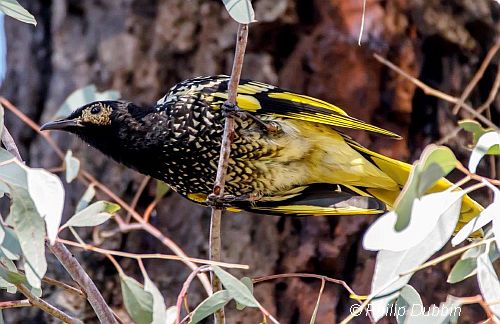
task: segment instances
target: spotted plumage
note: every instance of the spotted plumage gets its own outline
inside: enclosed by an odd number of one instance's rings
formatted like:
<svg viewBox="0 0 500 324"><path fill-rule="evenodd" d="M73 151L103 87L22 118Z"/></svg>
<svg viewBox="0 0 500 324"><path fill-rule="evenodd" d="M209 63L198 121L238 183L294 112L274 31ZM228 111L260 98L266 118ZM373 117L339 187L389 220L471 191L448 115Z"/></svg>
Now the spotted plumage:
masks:
<svg viewBox="0 0 500 324"><path fill-rule="evenodd" d="M274 86L252 80L242 80L238 87L237 106L245 112L235 116L235 130L226 180L225 193L233 198L226 200L232 210L246 210L259 213L281 215L333 215L378 214L391 207L408 177L411 166L368 150L340 132L342 128L361 130L396 138L396 134L351 117L338 107L318 99L289 92ZM76 134L93 146L120 162L143 173L166 182L176 191L190 200L204 204L215 180L224 125L224 113L222 107L228 96L229 76L210 76L187 80L176 85L152 107L141 107L125 101L102 101L89 104L77 110L65 119L46 124L43 129L62 129ZM478 213L481 207L466 196L463 204L461 221L465 222ZM443 179L436 185L435 190L449 186ZM272 126L272 132L266 126Z"/></svg>

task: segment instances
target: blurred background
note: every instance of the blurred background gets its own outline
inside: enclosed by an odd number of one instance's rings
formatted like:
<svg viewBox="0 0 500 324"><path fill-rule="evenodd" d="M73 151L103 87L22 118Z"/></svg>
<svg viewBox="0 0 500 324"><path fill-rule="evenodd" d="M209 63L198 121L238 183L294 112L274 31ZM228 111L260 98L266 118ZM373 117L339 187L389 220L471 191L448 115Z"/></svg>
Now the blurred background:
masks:
<svg viewBox="0 0 500 324"><path fill-rule="evenodd" d="M352 115L402 135L405 140L395 141L358 132L349 133L367 147L396 158L413 162L427 144L440 141L449 146L464 161L468 155L466 145L471 139L464 133L442 140L455 129L458 118L451 113L451 104L429 96L373 58L373 53L378 53L423 82L444 92L459 97L499 35L500 4L493 0L403 0L367 1L364 32L361 47L357 44L362 14L362 0L254 0L257 22L251 25L243 77L271 83L293 91L317 97L340 106ZM113 89L120 91L122 97L140 104L152 104L177 82L199 75L229 74L232 65L236 26L219 0L30 0L18 1L38 19L36 27L5 18L7 49L6 75L0 93L38 123L50 120L70 93L89 84L95 84L99 90ZM376 254L362 250L359 239L374 218L365 216L342 218L286 218L227 213L223 219L223 261L250 264L251 271L231 273L249 277L292 272L314 273L344 280L359 294L369 294ZM191 257L207 258L210 210L191 203L170 192L154 212L151 222L172 239ZM256 296L263 305L283 323L308 323L320 288L320 280L285 279L257 285ZM52 133L58 143L81 160L82 166L126 201L131 201L145 177L117 164L72 136L60 133ZM410 282L421 293L425 305L445 301L446 295L467 296L478 294L475 278L456 285L446 284L446 277L453 262L445 263L418 273ZM61 162L42 138L7 111L6 122L28 165L57 169ZM109 224L83 233L88 242L107 248L142 253L171 253L152 237L142 232L107 235L116 225ZM116 312L126 319L116 270L106 258L98 254L73 250ZM146 269L163 294L168 305L174 305L183 282L190 272L182 263L170 261L147 261ZM352 303L347 292L340 287L327 284L317 316L317 323L334 323L347 316ZM83 301L59 291L46 289L44 296L78 316L87 316L85 322L96 323L93 313ZM480 106L488 96L500 64L498 54L469 98L472 107ZM36 308L4 310L7 323L45 323L50 319ZM262 316L255 310L236 311L227 309L228 323L258 323ZM76 183L67 186L65 215L70 216L86 188ZM459 320L466 323L484 319L480 306L465 306ZM155 182L151 181L139 199L138 210L142 211L155 197ZM189 294L189 303L195 307L204 297L200 285L195 282ZM140 273L134 261L121 258L120 262L128 274L140 279ZM49 265L49 276L69 279L59 264L53 261ZM494 123L499 123L500 103L498 97L490 109ZM492 169L485 163L483 171L486 176ZM356 320L365 323L365 316Z"/></svg>

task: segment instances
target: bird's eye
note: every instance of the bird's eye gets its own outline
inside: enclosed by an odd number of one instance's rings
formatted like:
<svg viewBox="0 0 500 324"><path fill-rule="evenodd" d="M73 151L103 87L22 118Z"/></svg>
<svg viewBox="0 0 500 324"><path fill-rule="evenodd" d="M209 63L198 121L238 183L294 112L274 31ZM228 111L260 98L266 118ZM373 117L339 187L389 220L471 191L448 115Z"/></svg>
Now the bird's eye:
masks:
<svg viewBox="0 0 500 324"><path fill-rule="evenodd" d="M95 106L91 108L91 113L93 114L97 114L101 111L101 107L99 106Z"/></svg>

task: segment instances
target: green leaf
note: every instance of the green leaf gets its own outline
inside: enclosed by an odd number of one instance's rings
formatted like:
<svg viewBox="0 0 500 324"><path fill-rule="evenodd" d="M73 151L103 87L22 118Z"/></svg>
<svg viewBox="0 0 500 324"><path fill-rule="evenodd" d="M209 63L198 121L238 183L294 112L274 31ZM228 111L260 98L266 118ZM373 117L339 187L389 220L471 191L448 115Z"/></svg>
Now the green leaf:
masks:
<svg viewBox="0 0 500 324"><path fill-rule="evenodd" d="M32 15L25 9L15 0L0 0L0 10L5 14L22 22L32 24L36 26L37 23L33 15Z"/></svg>
<svg viewBox="0 0 500 324"><path fill-rule="evenodd" d="M45 228L43 220L39 215L34 204L27 191L16 187L10 186L11 191L12 203L10 213L8 217L8 222L13 226L18 238L25 260L24 264L26 276L31 286L37 288L41 288L41 279L45 275L47 268L47 264L45 256Z"/></svg>
<svg viewBox="0 0 500 324"><path fill-rule="evenodd" d="M150 324L153 319L153 298L152 294L144 290L142 285L134 279L124 274L120 274L121 287L124 303L128 313L134 321L134 323L141 324Z"/></svg>
<svg viewBox="0 0 500 324"><path fill-rule="evenodd" d="M250 291L253 295L253 283L251 278L248 277L244 277L239 280L250 290ZM236 306L237 310L242 310L246 308L246 306L238 303L239 302L236 302Z"/></svg>
<svg viewBox="0 0 500 324"><path fill-rule="evenodd" d="M417 245L406 250L394 252L396 251L381 250L377 255L375 269L371 287L371 293L377 298L372 301L371 305L371 309L373 316L376 321L383 317L386 313L387 304L399 296L399 290L406 285L412 276L412 273L404 275L399 275L411 270L423 263L444 246L451 236L457 223L461 204L461 200L456 200L454 204L442 215L430 234Z"/></svg>
<svg viewBox="0 0 500 324"><path fill-rule="evenodd" d="M50 243L54 244L58 233L63 211L65 194L63 185L59 177L43 169L35 169L27 168L27 172L28 192L37 210L40 217L43 218L46 224L47 234Z"/></svg>
<svg viewBox="0 0 500 324"><path fill-rule="evenodd" d="M465 259L461 259L457 261L448 275L447 282L451 284L459 282L464 280L476 274L477 266L477 258L467 258Z"/></svg>
<svg viewBox="0 0 500 324"><path fill-rule="evenodd" d="M216 292L207 298L199 304L193 312L192 316L189 323L194 324L199 322L206 318L225 306L232 298L230 293L226 290L222 290Z"/></svg>
<svg viewBox="0 0 500 324"><path fill-rule="evenodd" d="M224 270L217 266L211 266L214 272L220 280L222 284L228 291L232 298L234 299L239 303L248 307L259 307L259 303L255 298L252 293L247 287L246 285L230 274Z"/></svg>
<svg viewBox="0 0 500 324"><path fill-rule="evenodd" d="M20 284L26 282L26 277L23 275L19 273L5 269L2 267L0 267L0 277L6 281L14 285Z"/></svg>
<svg viewBox="0 0 500 324"><path fill-rule="evenodd" d="M96 193L93 185L90 185L82 196L77 205L76 209L76 213L80 212L81 211L86 208L95 196Z"/></svg>
<svg viewBox="0 0 500 324"><path fill-rule="evenodd" d="M255 21L255 15L254 10L250 1L251 0L222 0L224 4L226 9L231 17L237 22L241 24L249 24Z"/></svg>
<svg viewBox="0 0 500 324"><path fill-rule="evenodd" d="M158 180L156 182L156 188L155 199L158 200L159 200L165 196L170 190L171 189L169 185L162 181Z"/></svg>
<svg viewBox="0 0 500 324"><path fill-rule="evenodd" d="M483 156L489 152L492 148L496 150L500 149L500 131L491 131L482 135L479 139L477 143L472 152L471 156L469 160L469 170L473 173L475 173L478 165Z"/></svg>
<svg viewBox="0 0 500 324"><path fill-rule="evenodd" d="M410 217L414 200L423 196L435 183L454 169L457 161L452 151L448 148L443 146L430 145L425 148L422 154L420 160L416 161L411 172L408 180L401 193L395 203L395 211L397 215L397 220L395 224L395 230L400 231L407 227L410 222Z"/></svg>
<svg viewBox="0 0 500 324"><path fill-rule="evenodd" d="M500 304L492 302L500 300L500 281L490 260L488 251L477 257L477 273L478 283L482 294L484 299L487 303L491 303L489 306L491 310L495 315L495 316L500 317Z"/></svg>
<svg viewBox="0 0 500 324"><path fill-rule="evenodd" d="M398 299L396 300L395 309L398 310L405 310L401 312L399 311L395 312L396 314L396 319L398 324L405 323L407 318L412 316L411 311L412 310L418 307L421 309L423 308L423 304L419 294L413 287L409 285L405 285L401 290Z"/></svg>
<svg viewBox="0 0 500 324"><path fill-rule="evenodd" d="M78 175L78 174L80 167L80 162L77 158L73 157L72 152L71 150L68 150L66 154L64 159L65 163L65 174L66 182L69 183L73 181Z"/></svg>
<svg viewBox="0 0 500 324"><path fill-rule="evenodd" d="M155 285L150 279L147 275L147 273L144 273L144 278L145 282L144 289L147 292L151 293L153 300L153 317L152 324L165 324L165 320L167 317L167 311L164 299L161 293Z"/></svg>
<svg viewBox="0 0 500 324"><path fill-rule="evenodd" d="M120 93L116 91L112 90L108 90L103 92L97 92L95 85L89 85L79 89L71 93L56 113L54 117L65 117L69 115L74 111L80 107L92 102L102 100L116 100L120 98Z"/></svg>
<svg viewBox="0 0 500 324"><path fill-rule="evenodd" d="M91 227L99 225L105 222L115 213L120 209L120 206L116 204L104 201L98 201L89 206L76 214L68 220L64 226L65 227L71 226L72 227Z"/></svg>
<svg viewBox="0 0 500 324"><path fill-rule="evenodd" d="M464 194L464 191L457 192L444 191L426 195L421 198L416 198L412 205L412 210L410 216L410 222L407 227L400 231L395 230L395 224L397 221L397 214L393 211L385 214L377 219L370 227L363 238L363 247L368 250L376 251L380 250L401 251L408 249L420 243L432 232L440 218L445 214L450 214L452 208L457 214L460 211L455 209Z"/></svg>

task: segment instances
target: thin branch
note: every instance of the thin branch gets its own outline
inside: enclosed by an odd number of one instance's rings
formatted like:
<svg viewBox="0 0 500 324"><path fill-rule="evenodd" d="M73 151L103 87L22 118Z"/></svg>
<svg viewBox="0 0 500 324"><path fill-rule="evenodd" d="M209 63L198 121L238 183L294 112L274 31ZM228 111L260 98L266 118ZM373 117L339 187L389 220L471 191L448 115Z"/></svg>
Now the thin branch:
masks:
<svg viewBox="0 0 500 324"><path fill-rule="evenodd" d="M496 76L494 82L487 99L483 104L476 109L481 114L484 110L488 109L495 99L497 94L500 89L500 65L498 66L497 67L497 71Z"/></svg>
<svg viewBox="0 0 500 324"><path fill-rule="evenodd" d="M377 54L374 54L375 59L376 59L413 83L422 90L425 94L433 96L454 104L457 104L461 99L454 97L427 85L421 81L407 73L389 61ZM489 127L494 129L498 129L498 127L485 117L472 108L471 106L465 103L461 103L460 106L466 110L479 120Z"/></svg>
<svg viewBox="0 0 500 324"><path fill-rule="evenodd" d="M204 266L199 267L191 272L191 274L187 277L177 298L176 309L177 307L177 312L176 323L179 324L181 323L181 317L182 305L184 300L187 295L191 283L196 276L200 273L208 271L210 269L209 266L204 265Z"/></svg>
<svg viewBox="0 0 500 324"><path fill-rule="evenodd" d="M187 257L183 258L176 255L168 255L156 253L150 254L142 254L119 251L100 248L89 244L83 244L76 242L58 238L57 242L86 250L95 252L106 255L107 254L115 256L119 256L138 260L143 259L164 259L162 260L189 261L195 263L210 265L216 265L221 267L239 269L249 269L249 265L236 264L200 259Z"/></svg>
<svg viewBox="0 0 500 324"><path fill-rule="evenodd" d="M497 40L495 44L488 52L480 67L466 87L458 101L455 105L452 111L456 116L465 101L482 77L483 77L484 73L497 52L500 48L500 40Z"/></svg>
<svg viewBox="0 0 500 324"><path fill-rule="evenodd" d="M81 290L72 286L57 280L51 278L45 277L43 279L42 277L42 282L62 289L65 290L70 293L81 296L81 297L85 298L87 297L85 293Z"/></svg>
<svg viewBox="0 0 500 324"><path fill-rule="evenodd" d="M0 309L18 308L25 307L31 307L33 306L29 300L30 299L24 299L26 300L22 300L6 301L0 302Z"/></svg>
<svg viewBox="0 0 500 324"><path fill-rule="evenodd" d="M226 175L228 167L232 139L234 135L234 118L229 114L225 119L225 125L223 134L216 178L212 194L221 199L224 195L224 188ZM238 28L236 46L231 76L228 87L228 99L226 104L233 106L236 105L237 89L240 79L244 58L248 35L248 24L239 24ZM216 261L221 260L221 234L220 230L221 226L222 208L213 207L211 216L210 237L209 241L210 259ZM225 322L224 309L222 308L215 313L215 324L221 324ZM211 275L213 292L223 289L218 278L212 273Z"/></svg>
<svg viewBox="0 0 500 324"><path fill-rule="evenodd" d="M105 301L104 299L92 280L85 271L78 261L61 242L55 242L54 246L49 244L49 248L61 263L73 279L87 295L87 299L94 310L101 323L118 323L114 316L112 311Z"/></svg>
<svg viewBox="0 0 500 324"><path fill-rule="evenodd" d="M256 284L271 280L281 279L286 278L313 278L332 283L338 285L340 285L345 288L354 299L361 302L361 298L357 298L359 297L346 282L342 280L336 279L321 275L306 273L286 273L284 274L280 274L265 276L254 278L252 280L253 283Z"/></svg>
<svg viewBox="0 0 500 324"><path fill-rule="evenodd" d="M311 319L310 324L315 324L316 321L315 321L320 304L321 299L325 286L325 282L327 282L323 279L322 278L321 283L320 291L319 291L316 303Z"/></svg>
<svg viewBox="0 0 500 324"><path fill-rule="evenodd" d="M22 284L15 285L19 292L25 296L29 300L30 304L40 309L54 317L57 318L65 323L76 324L82 324L84 323L80 320L70 316L57 308L49 304L42 299L38 297L31 293L31 292L27 287ZM108 323L113 323L112 321Z"/></svg>
<svg viewBox="0 0 500 324"><path fill-rule="evenodd" d="M151 179L151 177L149 176L144 176L144 177L141 182L138 189L135 194L130 204L131 208L135 210L137 206L139 200ZM127 213L126 220L127 223L129 223L132 217L130 213Z"/></svg>
<svg viewBox="0 0 500 324"><path fill-rule="evenodd" d="M479 181L481 181L485 180L496 186L500 186L500 180L492 179L480 176L476 174L472 173L464 166L459 162L457 162L455 167L460 171L471 178L472 179Z"/></svg>

